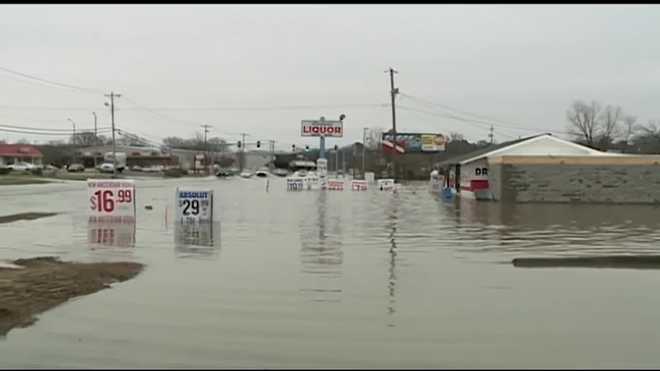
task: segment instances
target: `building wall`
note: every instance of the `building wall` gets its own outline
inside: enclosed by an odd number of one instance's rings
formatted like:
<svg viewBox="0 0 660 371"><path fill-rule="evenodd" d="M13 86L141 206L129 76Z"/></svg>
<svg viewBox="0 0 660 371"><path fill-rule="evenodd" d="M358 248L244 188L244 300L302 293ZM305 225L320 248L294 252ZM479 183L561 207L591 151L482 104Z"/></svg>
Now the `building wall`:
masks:
<svg viewBox="0 0 660 371"><path fill-rule="evenodd" d="M462 189L466 189L470 188L472 181L489 181L488 172L488 161L484 158L461 166L460 173L460 184Z"/></svg>
<svg viewBox="0 0 660 371"><path fill-rule="evenodd" d="M653 159L654 156L634 156L638 161L631 157L615 159L608 159L604 161L585 161L585 158L561 159L544 157L533 161L517 161L514 157L508 160L490 161L490 172L491 190L496 200L504 202L559 202L566 203L575 202L598 203L637 203L660 204L660 158Z"/></svg>

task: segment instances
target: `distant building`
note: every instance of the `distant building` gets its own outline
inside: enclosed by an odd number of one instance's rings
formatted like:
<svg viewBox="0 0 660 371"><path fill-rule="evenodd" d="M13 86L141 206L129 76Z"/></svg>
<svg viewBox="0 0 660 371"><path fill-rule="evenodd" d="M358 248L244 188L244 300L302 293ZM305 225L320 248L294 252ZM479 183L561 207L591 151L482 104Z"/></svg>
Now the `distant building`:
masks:
<svg viewBox="0 0 660 371"><path fill-rule="evenodd" d="M445 185L451 187L463 198L471 198L481 200L502 200L528 202L532 201L551 202L588 201L598 200L607 202L608 198L636 200L635 196L629 194L632 184L643 186L643 183L634 183L633 178L620 175L629 172L637 178L637 172L651 171L636 165L646 165L652 158L634 159L628 155L603 152L547 134L542 134L495 145L446 160L437 165L446 171ZM628 169L626 161L635 164L634 169ZM643 193L641 189L634 192Z"/></svg>
<svg viewBox="0 0 660 371"><path fill-rule="evenodd" d="M26 144L0 144L0 166L6 166L18 162L26 162L34 164L42 164L43 154L34 146Z"/></svg>
<svg viewBox="0 0 660 371"><path fill-rule="evenodd" d="M151 147L141 147L116 145L115 151L126 153L127 159L126 164L129 168L133 166L149 167L150 166L170 166L178 164L178 158L171 154L162 152L159 148ZM112 145L103 145L99 146L93 146L82 148L76 152L77 161L81 162L86 167L94 167L95 164L101 164L104 160L104 154L113 150Z"/></svg>

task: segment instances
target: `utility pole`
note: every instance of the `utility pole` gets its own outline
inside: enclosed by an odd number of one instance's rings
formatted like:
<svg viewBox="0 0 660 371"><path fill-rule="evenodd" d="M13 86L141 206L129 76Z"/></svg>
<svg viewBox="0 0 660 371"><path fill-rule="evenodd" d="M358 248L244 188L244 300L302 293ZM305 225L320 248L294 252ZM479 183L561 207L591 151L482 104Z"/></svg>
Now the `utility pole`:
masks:
<svg viewBox="0 0 660 371"><path fill-rule="evenodd" d="M363 180L366 179L365 173L366 169L365 165L366 163L365 157L366 153L366 133L368 129L369 128L363 128L363 142L362 161L362 178Z"/></svg>
<svg viewBox="0 0 660 371"><path fill-rule="evenodd" d="M92 112L92 113L94 117L94 144L97 145L98 145L98 139L97 120L97 116L95 112ZM95 152L92 153L92 154L94 161L94 167L96 170L97 162Z"/></svg>
<svg viewBox="0 0 660 371"><path fill-rule="evenodd" d="M271 158L270 165L270 170L272 171L274 167L275 156L274 151L275 153L275 141L273 140L269 140Z"/></svg>
<svg viewBox="0 0 660 371"><path fill-rule="evenodd" d="M209 162L210 153L207 142L207 138L208 128L213 127L210 125L205 124L200 126L204 129L204 147L206 151L206 162L208 173L209 176L211 173L211 165Z"/></svg>
<svg viewBox="0 0 660 371"><path fill-rule="evenodd" d="M342 162L341 160L342 167L341 165L342 170L342 174L345 175L346 175L345 160L345 152L343 149L341 152L341 156Z"/></svg>
<svg viewBox="0 0 660 371"><path fill-rule="evenodd" d="M97 121L97 116L95 112L92 112L92 113L94 117L94 132L95 142L98 142L98 138Z"/></svg>
<svg viewBox="0 0 660 371"><path fill-rule="evenodd" d="M490 127L490 131L488 137L489 135L490 140L490 144L492 145L494 141L494 133L493 135L494 128L492 124Z"/></svg>
<svg viewBox="0 0 660 371"><path fill-rule="evenodd" d="M241 151L240 156L240 172L242 173L244 168L245 156L245 148L246 146L245 137L249 135L250 134L245 133L241 133L242 141Z"/></svg>
<svg viewBox="0 0 660 371"><path fill-rule="evenodd" d="M399 72L394 70L391 66L388 71L390 75L391 93L391 98L392 120L392 132L393 136L394 152L392 158L392 170L395 179L396 177L396 168L395 164L396 148L396 123L395 102L395 98L398 93L398 89L394 87L394 74Z"/></svg>
<svg viewBox="0 0 660 371"><path fill-rule="evenodd" d="M115 97L119 98L122 95L112 92L108 95L107 93L105 96L110 98L111 120L112 131L113 165L113 177L115 177L117 169L116 153L115 130L114 106L114 99ZM106 104L107 107L107 101Z"/></svg>

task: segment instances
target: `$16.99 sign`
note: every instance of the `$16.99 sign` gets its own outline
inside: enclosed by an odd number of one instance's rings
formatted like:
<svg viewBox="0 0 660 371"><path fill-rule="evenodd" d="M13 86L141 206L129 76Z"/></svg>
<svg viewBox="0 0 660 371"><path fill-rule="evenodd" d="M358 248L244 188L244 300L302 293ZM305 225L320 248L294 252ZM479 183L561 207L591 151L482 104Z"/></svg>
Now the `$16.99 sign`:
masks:
<svg viewBox="0 0 660 371"><path fill-rule="evenodd" d="M88 194L89 198L88 209L91 215L133 216L135 216L135 186L133 180L112 180L88 179Z"/></svg>

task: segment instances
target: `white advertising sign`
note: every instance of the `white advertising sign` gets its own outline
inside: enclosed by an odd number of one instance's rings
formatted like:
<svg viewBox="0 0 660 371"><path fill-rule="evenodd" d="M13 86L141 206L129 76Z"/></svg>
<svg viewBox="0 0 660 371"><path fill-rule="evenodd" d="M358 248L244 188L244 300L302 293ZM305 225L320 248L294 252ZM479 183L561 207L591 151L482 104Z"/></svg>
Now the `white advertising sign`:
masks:
<svg viewBox="0 0 660 371"><path fill-rule="evenodd" d="M344 191L344 180L330 179L328 181L328 190Z"/></svg>
<svg viewBox="0 0 660 371"><path fill-rule="evenodd" d="M377 182L377 186L380 191L390 191L394 190L394 180L392 179L379 179Z"/></svg>
<svg viewBox="0 0 660 371"><path fill-rule="evenodd" d="M198 221L213 222L213 191L209 189L202 189L204 190L181 188L177 187L175 200L176 204L176 210L175 219L178 221Z"/></svg>
<svg viewBox="0 0 660 371"><path fill-rule="evenodd" d="M306 137L318 137L322 136L329 137L343 137L343 121L331 121L309 120L302 120L301 125L301 136Z"/></svg>
<svg viewBox="0 0 660 371"><path fill-rule="evenodd" d="M95 216L128 216L135 217L136 210L135 195L135 185L133 180L115 179L87 179L89 201L88 208L90 215Z"/></svg>
<svg viewBox="0 0 660 371"><path fill-rule="evenodd" d="M367 191L368 189L368 182L365 180L352 180L351 186L353 191Z"/></svg>
<svg viewBox="0 0 660 371"><path fill-rule="evenodd" d="M300 191L304 190L304 186L303 179L301 178L293 178L289 177L291 178L287 178L287 191Z"/></svg>
<svg viewBox="0 0 660 371"><path fill-rule="evenodd" d="M310 190L315 189L318 187L320 179L315 175L307 175L307 176L303 178L304 186L306 190Z"/></svg>

